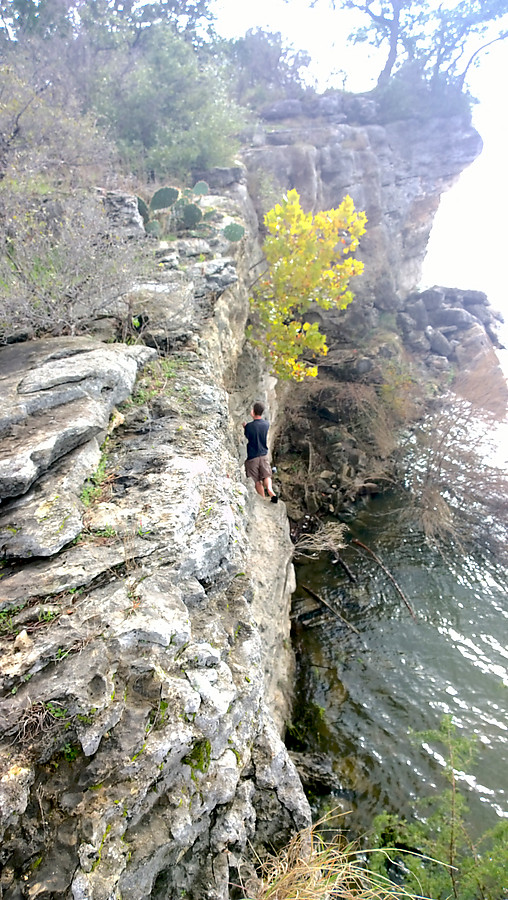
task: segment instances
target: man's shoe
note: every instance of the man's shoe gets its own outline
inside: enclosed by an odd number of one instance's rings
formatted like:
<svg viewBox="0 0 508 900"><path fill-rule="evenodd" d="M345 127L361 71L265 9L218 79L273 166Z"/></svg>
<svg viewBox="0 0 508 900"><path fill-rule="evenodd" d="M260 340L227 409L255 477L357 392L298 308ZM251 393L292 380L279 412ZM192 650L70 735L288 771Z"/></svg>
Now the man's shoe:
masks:
<svg viewBox="0 0 508 900"><path fill-rule="evenodd" d="M272 497L271 495L270 502L273 503L277 503L279 498L278 497L277 495L273 495Z"/></svg>

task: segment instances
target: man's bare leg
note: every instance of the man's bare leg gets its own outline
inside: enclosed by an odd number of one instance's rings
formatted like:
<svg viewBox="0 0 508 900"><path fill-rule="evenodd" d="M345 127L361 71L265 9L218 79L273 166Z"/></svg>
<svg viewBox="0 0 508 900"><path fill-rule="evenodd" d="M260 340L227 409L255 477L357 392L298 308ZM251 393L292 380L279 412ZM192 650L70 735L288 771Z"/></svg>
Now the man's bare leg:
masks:
<svg viewBox="0 0 508 900"><path fill-rule="evenodd" d="M262 481L256 481L255 483L255 487L256 491L261 497L265 498L265 492L264 488L263 483Z"/></svg>
<svg viewBox="0 0 508 900"><path fill-rule="evenodd" d="M263 481L264 488L266 488L267 493L271 497L275 496L275 492L273 490L272 485L272 481L271 477L266 477ZM264 490L263 491L263 497L264 495Z"/></svg>

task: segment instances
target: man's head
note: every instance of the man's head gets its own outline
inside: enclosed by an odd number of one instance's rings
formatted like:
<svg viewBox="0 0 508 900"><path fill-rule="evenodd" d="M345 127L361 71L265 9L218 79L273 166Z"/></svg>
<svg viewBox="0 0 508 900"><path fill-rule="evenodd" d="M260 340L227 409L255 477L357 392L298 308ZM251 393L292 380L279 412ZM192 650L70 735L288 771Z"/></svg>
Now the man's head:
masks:
<svg viewBox="0 0 508 900"><path fill-rule="evenodd" d="M252 410L252 414L255 416L259 417L263 414L265 407L263 403L258 401L253 404Z"/></svg>

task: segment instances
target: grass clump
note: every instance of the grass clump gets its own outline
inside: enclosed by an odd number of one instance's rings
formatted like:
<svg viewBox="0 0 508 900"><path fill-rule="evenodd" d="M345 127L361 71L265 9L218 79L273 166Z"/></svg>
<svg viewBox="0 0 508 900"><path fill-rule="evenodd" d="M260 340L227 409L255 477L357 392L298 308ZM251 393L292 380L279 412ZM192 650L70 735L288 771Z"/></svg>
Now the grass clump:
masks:
<svg viewBox="0 0 508 900"><path fill-rule="evenodd" d="M109 438L107 438L102 446L102 453L97 470L85 483L82 490L80 498L83 504L87 507L100 498L104 488L105 483L107 479L107 468L108 460L107 447Z"/></svg>
<svg viewBox="0 0 508 900"><path fill-rule="evenodd" d="M137 384L131 399L131 403L138 406L149 402L161 395L169 392L169 383L178 375L178 365L174 360L162 358L160 358L148 364Z"/></svg>
<svg viewBox="0 0 508 900"><path fill-rule="evenodd" d="M394 900L413 897L404 888L392 883L387 877L367 871L363 855L355 845L336 840L328 841L316 830L324 825L322 821L297 834L279 854L269 857L261 866L261 875L257 889L248 900L331 900L339 897L343 900Z"/></svg>

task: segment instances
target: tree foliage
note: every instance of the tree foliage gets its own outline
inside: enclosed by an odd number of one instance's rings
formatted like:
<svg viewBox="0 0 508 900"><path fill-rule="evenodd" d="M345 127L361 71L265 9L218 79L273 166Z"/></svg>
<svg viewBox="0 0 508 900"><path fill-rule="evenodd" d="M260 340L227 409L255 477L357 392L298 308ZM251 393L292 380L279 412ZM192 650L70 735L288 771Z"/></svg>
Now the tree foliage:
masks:
<svg viewBox="0 0 508 900"><path fill-rule="evenodd" d="M214 18L208 0L160 0L150 3L141 3L136 0L124 0L120 3L115 0L87 0L86 4L79 0L0 0L0 29L7 38L19 41L33 36L45 39L60 35L70 40L85 33L92 35L119 34L132 45L138 40L141 33L154 24L169 24L188 39L194 41L209 27Z"/></svg>
<svg viewBox="0 0 508 900"><path fill-rule="evenodd" d="M74 96L69 91L60 72L51 78L52 65L41 57L36 60L30 51L20 47L14 55L10 55L6 64L0 66L0 180L6 179L15 186L27 179L50 182L56 180L68 186L87 183L95 176L100 178L108 171L112 156L111 148L97 130L91 117L83 114Z"/></svg>
<svg viewBox="0 0 508 900"><path fill-rule="evenodd" d="M459 779L467 773L474 760L474 743L459 734L449 715L441 723L439 729L418 733L414 737L426 746L437 746L446 752L444 774L448 787L429 801L418 801L415 819L410 822L389 814L377 816L374 825L373 845L382 849L382 853L374 853L367 856L369 868L379 874L388 875L412 893L440 900L452 896L461 900L499 900L506 895L508 864L508 825L506 821L484 833L480 840L474 841L470 835L467 824L467 803L459 788Z"/></svg>
<svg viewBox="0 0 508 900"><path fill-rule="evenodd" d="M124 166L139 177L162 178L170 174L181 178L193 168L206 168L230 163L236 145L233 136L243 122L238 107L229 95L229 77L224 70L225 64L203 38L212 18L207 0L160 0L156 3L140 4L131 0L120 4L104 0L93 0L84 4L62 0L0 0L0 43L2 39L6 60L15 64L18 56L30 57L39 68L42 84L59 85L73 95L77 104L76 117L83 113L90 114L117 144Z"/></svg>
<svg viewBox="0 0 508 900"><path fill-rule="evenodd" d="M41 76L40 67L34 67L31 55L24 55L20 48L14 65L0 66L0 282L0 342L22 335L69 332L82 329L108 301L131 284L137 254L127 239L113 232L101 199L93 185L96 178L106 179L112 152L87 116L80 115L73 100L58 82Z"/></svg>
<svg viewBox="0 0 508 900"><path fill-rule="evenodd" d="M353 294L349 287L350 279L363 271L363 264L353 255L365 230L366 217L364 212L356 212L352 199L348 195L337 208L312 214L303 212L297 190L290 190L285 198L265 215L264 222L268 232L263 247L268 266L268 275L261 283L252 301L252 305L255 318L254 343L265 356L274 374L281 379L293 379L298 381L317 375L317 366L308 364L305 357L325 355L327 351L326 336L321 333L317 324L306 321L305 317L313 303L324 309L344 309L353 300Z"/></svg>
<svg viewBox="0 0 508 900"><path fill-rule="evenodd" d="M290 46L285 45L280 32L272 33L259 28L248 30L244 36L226 44L225 50L232 63L232 79L236 96L240 102L254 107L284 97L300 97L304 91L303 72L308 66L311 60L310 56L302 50L295 50Z"/></svg>
<svg viewBox="0 0 508 900"><path fill-rule="evenodd" d="M333 5L342 9L357 10L366 15L366 24L355 30L351 36L354 42L368 41L375 46L387 48L387 59L379 77L379 84L386 83L393 71L408 62L418 64L421 72L431 81L444 77L449 81L457 79L462 83L471 63L483 49L496 40L508 37L508 0L462 0L458 2L438 3L427 0L416 3L411 0L333 0Z"/></svg>
<svg viewBox="0 0 508 900"><path fill-rule="evenodd" d="M192 47L165 25L161 24L148 29L134 49L119 48L108 55L93 81L91 103L117 144L126 166L139 175L148 174L156 179L171 175L183 177L194 168L205 168L229 162L236 146L231 136L241 123L239 113L229 99L220 71L212 61L201 63ZM215 85L212 93L209 88L210 82Z"/></svg>

